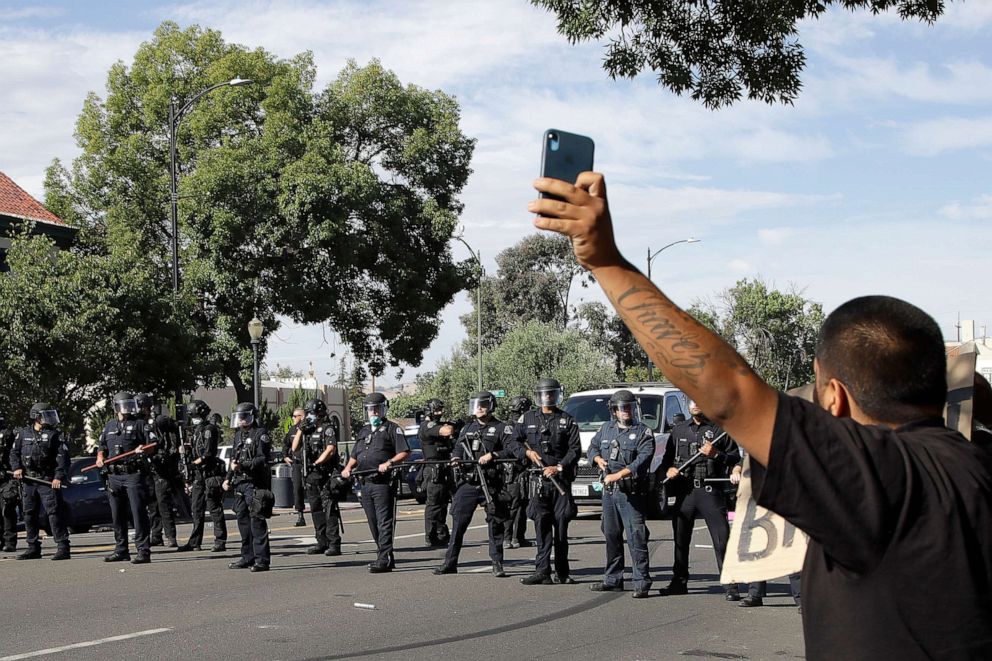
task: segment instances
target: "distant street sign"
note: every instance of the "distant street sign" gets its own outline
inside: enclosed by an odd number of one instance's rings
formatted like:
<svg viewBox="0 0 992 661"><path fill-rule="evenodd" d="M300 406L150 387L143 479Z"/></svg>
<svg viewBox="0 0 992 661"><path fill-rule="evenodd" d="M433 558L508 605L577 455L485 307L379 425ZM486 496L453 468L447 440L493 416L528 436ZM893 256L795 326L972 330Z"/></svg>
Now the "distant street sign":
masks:
<svg viewBox="0 0 992 661"><path fill-rule="evenodd" d="M505 398L506 396L506 391L502 389L498 390L496 390L492 391L495 397L498 398Z"/></svg>

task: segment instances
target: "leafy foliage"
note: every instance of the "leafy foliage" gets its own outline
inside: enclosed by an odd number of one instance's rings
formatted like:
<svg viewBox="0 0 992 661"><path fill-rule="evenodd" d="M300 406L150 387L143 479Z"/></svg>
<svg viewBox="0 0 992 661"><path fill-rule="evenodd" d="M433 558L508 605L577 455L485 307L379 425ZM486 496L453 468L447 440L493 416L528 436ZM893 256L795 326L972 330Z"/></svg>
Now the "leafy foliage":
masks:
<svg viewBox="0 0 992 661"><path fill-rule="evenodd" d="M800 75L807 61L797 35L797 23L804 19L816 19L833 6L853 11L868 10L874 14L895 9L904 20L914 18L931 23L943 13L944 0L821 0L805 1L731 0L531 0L535 4L557 14L559 32L571 42L607 39L603 67L612 78L634 78L646 69L652 71L663 86L680 95L687 94L711 109L733 104L743 96L768 102L792 103L802 89Z"/></svg>

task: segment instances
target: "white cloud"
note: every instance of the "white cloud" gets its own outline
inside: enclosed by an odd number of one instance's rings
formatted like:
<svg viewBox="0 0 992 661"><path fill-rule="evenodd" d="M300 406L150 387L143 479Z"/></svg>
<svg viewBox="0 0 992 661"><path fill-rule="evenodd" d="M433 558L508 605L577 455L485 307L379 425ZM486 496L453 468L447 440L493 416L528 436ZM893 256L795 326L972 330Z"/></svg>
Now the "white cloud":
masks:
<svg viewBox="0 0 992 661"><path fill-rule="evenodd" d="M739 136L732 141L733 149L743 160L781 163L786 162L809 162L821 160L833 156L833 150L827 137L823 135L808 136L788 133L778 130L760 128L753 132Z"/></svg>
<svg viewBox="0 0 992 661"><path fill-rule="evenodd" d="M26 7L15 9L0 8L0 21L14 21L27 19L50 18L60 16L65 14L64 10L52 7L37 7Z"/></svg>
<svg viewBox="0 0 992 661"><path fill-rule="evenodd" d="M973 32L986 27L992 23L992 3L987 0L972 0L970 1L959 1L948 3L943 16L938 20L938 24Z"/></svg>
<svg viewBox="0 0 992 661"><path fill-rule="evenodd" d="M971 150L992 145L992 116L972 118L949 117L918 122L910 125L904 132L903 141L905 149L914 155L933 156L942 152L967 149Z"/></svg>
<svg viewBox="0 0 992 661"><path fill-rule="evenodd" d="M734 273L741 274L750 272L754 269L751 264L745 260L736 258L729 261L727 264L728 269Z"/></svg>
<svg viewBox="0 0 992 661"><path fill-rule="evenodd" d="M770 246L780 246L788 239L797 233L792 227L780 227L778 228L763 228L758 230L758 236L761 242Z"/></svg>
<svg viewBox="0 0 992 661"><path fill-rule="evenodd" d="M992 219L992 195L982 195L975 199L969 204L962 204L956 201L948 204L940 208L938 212L941 216L954 220L987 220Z"/></svg>

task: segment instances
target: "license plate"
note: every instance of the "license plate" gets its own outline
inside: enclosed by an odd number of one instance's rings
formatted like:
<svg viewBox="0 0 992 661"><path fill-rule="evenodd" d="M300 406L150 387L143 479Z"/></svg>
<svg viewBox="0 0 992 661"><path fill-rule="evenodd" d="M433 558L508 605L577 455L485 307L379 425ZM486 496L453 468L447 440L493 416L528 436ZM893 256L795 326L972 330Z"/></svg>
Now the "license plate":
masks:
<svg viewBox="0 0 992 661"><path fill-rule="evenodd" d="M586 497L590 495L590 489L588 485L582 484L572 484L571 487L571 492L573 496L577 496Z"/></svg>

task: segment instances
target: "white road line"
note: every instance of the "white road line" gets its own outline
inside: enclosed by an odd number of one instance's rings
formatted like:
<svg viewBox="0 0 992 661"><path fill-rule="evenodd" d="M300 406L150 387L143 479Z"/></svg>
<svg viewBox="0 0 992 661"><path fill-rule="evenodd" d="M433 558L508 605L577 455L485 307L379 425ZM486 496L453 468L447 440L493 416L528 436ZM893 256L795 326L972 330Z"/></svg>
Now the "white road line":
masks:
<svg viewBox="0 0 992 661"><path fill-rule="evenodd" d="M65 651L94 646L107 643L120 641L167 632L173 630L170 628L159 628L127 634L78 643L52 648L8 656L0 657L0 661L13 661L52 654Z"/></svg>
<svg viewBox="0 0 992 661"><path fill-rule="evenodd" d="M696 548L700 548L711 549L714 547L711 545L702 545L698 544L693 546ZM4 661L1 658L0 661Z"/></svg>
<svg viewBox="0 0 992 661"><path fill-rule="evenodd" d="M415 534L411 534L398 536L394 536L394 540L423 537L424 533L417 533ZM356 542L344 542L342 543L360 544L375 543L375 540L371 539L367 539ZM470 526L467 530L483 529L488 527L488 525L484 525ZM4 661L1 658L0 661Z"/></svg>

